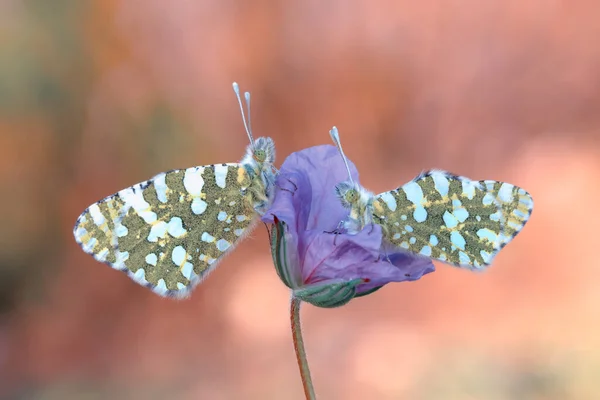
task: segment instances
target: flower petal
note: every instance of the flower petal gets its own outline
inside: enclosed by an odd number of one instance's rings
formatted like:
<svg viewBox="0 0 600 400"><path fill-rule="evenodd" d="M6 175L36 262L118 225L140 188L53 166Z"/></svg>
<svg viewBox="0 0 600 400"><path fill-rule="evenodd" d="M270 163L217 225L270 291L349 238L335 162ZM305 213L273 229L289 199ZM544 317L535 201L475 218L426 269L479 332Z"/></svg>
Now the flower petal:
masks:
<svg viewBox="0 0 600 400"><path fill-rule="evenodd" d="M395 248L387 254L382 248L382 235L381 226L374 224L354 235L332 233L350 212L342 206L335 192L335 185L348 179L346 168L336 148L326 145L311 148L291 154L283 164L276 182L278 188L273 204L261 220L268 223L277 223L279 234L284 240L279 240L280 246L285 243L286 249L278 248L276 243L272 241L274 259L278 268L287 268L289 271L277 271L285 283L299 293L313 293L308 288L319 287L316 291L320 297L312 303L320 306L345 304L347 296L365 294L387 283L418 279L423 275L435 270L431 260ZM354 165L349 161L350 170L354 181L358 183L358 173ZM347 290L354 292L348 295Z"/></svg>

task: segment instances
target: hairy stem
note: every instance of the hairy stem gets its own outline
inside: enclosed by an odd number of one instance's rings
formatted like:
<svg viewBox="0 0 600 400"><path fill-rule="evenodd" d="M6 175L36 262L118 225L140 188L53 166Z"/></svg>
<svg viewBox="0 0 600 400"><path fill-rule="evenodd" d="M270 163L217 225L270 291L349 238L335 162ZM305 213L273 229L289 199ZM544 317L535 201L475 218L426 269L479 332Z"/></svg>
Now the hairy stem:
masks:
<svg viewBox="0 0 600 400"><path fill-rule="evenodd" d="M290 317L292 334L294 347L300 372L301 378L303 384L306 400L316 400L311 378L302 336L300 318L300 310L301 300L298 299L292 296L290 310Z"/></svg>

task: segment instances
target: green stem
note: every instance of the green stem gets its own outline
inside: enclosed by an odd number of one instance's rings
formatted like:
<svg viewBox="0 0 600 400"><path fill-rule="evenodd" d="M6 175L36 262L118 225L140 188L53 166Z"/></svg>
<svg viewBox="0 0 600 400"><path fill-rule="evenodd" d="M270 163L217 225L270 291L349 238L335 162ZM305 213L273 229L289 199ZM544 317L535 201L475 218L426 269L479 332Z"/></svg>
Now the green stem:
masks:
<svg viewBox="0 0 600 400"><path fill-rule="evenodd" d="M300 318L300 310L301 300L298 299L292 296L290 310L290 317L293 342L301 377L304 389L306 400L316 400L311 378L302 336Z"/></svg>

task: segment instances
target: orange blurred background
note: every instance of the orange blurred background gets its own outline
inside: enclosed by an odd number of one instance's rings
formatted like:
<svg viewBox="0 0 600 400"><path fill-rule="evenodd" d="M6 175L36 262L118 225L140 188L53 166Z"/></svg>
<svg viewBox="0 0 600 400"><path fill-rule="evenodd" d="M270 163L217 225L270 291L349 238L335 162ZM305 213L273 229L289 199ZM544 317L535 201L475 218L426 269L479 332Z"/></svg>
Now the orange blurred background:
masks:
<svg viewBox="0 0 600 400"><path fill-rule="evenodd" d="M82 252L71 235L76 216L92 202L167 169L240 160L248 141L230 84L234 81L253 94L253 124L256 134L271 136L277 144L278 166L292 151L329 142L328 129L337 124L346 153L358 166L363 184L376 192L393 189L427 168L441 168L475 179L498 179L522 186L532 193L536 204L531 221L486 274L474 274L438 264L438 271L414 283L393 284L339 309L303 308L304 335L316 390L320 399L600 399L600 265L596 235L600 222L600 5L593 1L463 1L433 2L306 1L2 0L0 7L0 265L0 399L303 399L288 323L289 294L272 267L265 228L259 227L186 302L162 299Z"/></svg>

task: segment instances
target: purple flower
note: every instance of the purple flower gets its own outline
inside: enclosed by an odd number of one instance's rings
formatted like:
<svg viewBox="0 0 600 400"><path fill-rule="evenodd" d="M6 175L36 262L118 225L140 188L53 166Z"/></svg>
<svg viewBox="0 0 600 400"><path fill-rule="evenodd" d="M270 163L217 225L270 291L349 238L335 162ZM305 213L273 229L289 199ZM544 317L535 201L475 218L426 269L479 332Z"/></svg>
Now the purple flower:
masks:
<svg viewBox="0 0 600 400"><path fill-rule="evenodd" d="M435 269L430 260L396 248L386 255L381 249L382 234L380 225L367 226L356 235L327 233L334 231L349 212L341 204L335 193L335 185L347 179L347 171L335 146L324 145L310 148L291 154L283 164L276 182L277 190L273 204L263 217L263 222L273 224L271 239L273 259L278 273L283 282L294 291L296 297L320 307L334 307L343 305L354 297L368 294L388 283L415 280ZM358 183L358 172L351 161L350 166L353 179Z"/></svg>

